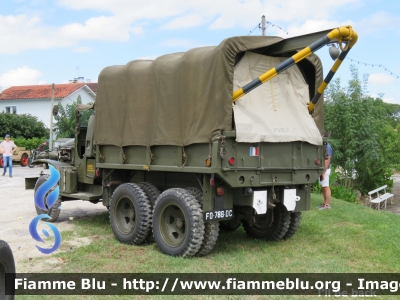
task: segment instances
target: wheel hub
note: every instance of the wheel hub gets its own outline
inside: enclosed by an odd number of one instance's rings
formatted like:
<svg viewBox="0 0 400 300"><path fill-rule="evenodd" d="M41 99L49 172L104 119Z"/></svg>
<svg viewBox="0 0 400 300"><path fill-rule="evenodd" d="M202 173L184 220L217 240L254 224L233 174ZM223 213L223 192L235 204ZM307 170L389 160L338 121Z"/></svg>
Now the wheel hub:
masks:
<svg viewBox="0 0 400 300"><path fill-rule="evenodd" d="M174 247L178 247L184 240L186 236L185 223L185 219L182 211L179 206L173 205L167 205L162 211L159 218L160 222L160 232L164 240L169 246Z"/></svg>
<svg viewBox="0 0 400 300"><path fill-rule="evenodd" d="M120 231L124 233L124 234L128 234L132 232L135 228L135 215L136 217L135 209L129 198L123 198L118 201L118 202L115 209L116 209L116 223Z"/></svg>
<svg viewBox="0 0 400 300"><path fill-rule="evenodd" d="M184 220L183 222L182 218L178 217L175 221L175 225L178 229L182 229L183 228Z"/></svg>

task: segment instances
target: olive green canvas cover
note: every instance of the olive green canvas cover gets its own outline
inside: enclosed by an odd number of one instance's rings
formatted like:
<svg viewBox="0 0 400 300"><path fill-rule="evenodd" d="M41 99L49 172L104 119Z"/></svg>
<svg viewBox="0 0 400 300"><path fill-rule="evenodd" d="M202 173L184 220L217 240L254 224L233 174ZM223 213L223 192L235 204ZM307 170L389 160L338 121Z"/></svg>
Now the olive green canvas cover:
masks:
<svg viewBox="0 0 400 300"><path fill-rule="evenodd" d="M249 36L228 38L215 47L208 47L196 48L183 53L178 53L161 56L153 61L147 60L134 60L125 65L107 67L100 73L95 107L96 113L95 144L104 145L128 146L133 145L151 146L156 145L176 145L180 146L208 142L219 138L223 130L232 130L232 100L234 67L237 54L248 50L265 49L269 46L282 40L281 37Z"/></svg>

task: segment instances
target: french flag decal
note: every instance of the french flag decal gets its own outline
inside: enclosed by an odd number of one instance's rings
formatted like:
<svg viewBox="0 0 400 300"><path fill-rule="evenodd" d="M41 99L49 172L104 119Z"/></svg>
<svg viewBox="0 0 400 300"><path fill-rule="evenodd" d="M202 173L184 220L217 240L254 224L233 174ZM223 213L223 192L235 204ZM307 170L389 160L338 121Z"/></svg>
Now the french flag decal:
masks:
<svg viewBox="0 0 400 300"><path fill-rule="evenodd" d="M250 147L250 156L259 156L259 148L257 147Z"/></svg>

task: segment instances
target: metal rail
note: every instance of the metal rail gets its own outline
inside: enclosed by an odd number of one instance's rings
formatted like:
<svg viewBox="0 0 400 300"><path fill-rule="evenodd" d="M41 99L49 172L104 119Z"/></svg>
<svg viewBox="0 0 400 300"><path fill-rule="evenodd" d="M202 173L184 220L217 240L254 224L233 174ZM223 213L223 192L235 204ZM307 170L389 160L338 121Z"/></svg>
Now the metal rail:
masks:
<svg viewBox="0 0 400 300"><path fill-rule="evenodd" d="M350 50L358 40L358 36L351 26L344 26L339 28L334 29L324 36L284 61L275 67L271 69L233 93L233 102L237 101L240 98L262 84L271 79L288 68L299 62L314 52L336 39L339 44L342 51L338 58L335 61L330 71L318 89L317 93L314 96L307 109L311 112L320 97L338 69ZM342 43L346 43L345 47L342 46Z"/></svg>

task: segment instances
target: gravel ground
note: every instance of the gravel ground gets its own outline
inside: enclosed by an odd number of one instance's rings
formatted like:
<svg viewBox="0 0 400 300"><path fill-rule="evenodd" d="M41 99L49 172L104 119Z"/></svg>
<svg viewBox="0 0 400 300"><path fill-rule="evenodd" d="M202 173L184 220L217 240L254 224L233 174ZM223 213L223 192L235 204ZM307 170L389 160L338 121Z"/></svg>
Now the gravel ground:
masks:
<svg viewBox="0 0 400 300"><path fill-rule="evenodd" d="M34 258L46 256L36 249L35 244L45 248L50 248L53 244L36 242L31 236L29 232L29 225L33 218L37 215L34 203L34 190L25 190L25 177L38 177L43 168L37 167L31 168L14 165L13 168L13 177L5 176L1 176L3 172L1 170L0 179L0 239L6 241L10 246L13 252L16 263L18 273L44 271L50 268L52 264L57 263L57 251L49 255L45 265L37 262ZM77 218L77 217L88 216L100 213L104 213L106 209L101 203L97 204L93 204L87 201L76 200L62 203L62 209L59 218L53 223L61 232L64 230L73 230L74 226L73 221L70 221L70 217ZM71 242L71 246L77 247L89 243L89 239L78 239ZM42 229L47 229L51 235L51 231L43 222L39 222L37 230L40 234ZM48 169L43 171L48 174ZM41 234L42 238L45 235Z"/></svg>

